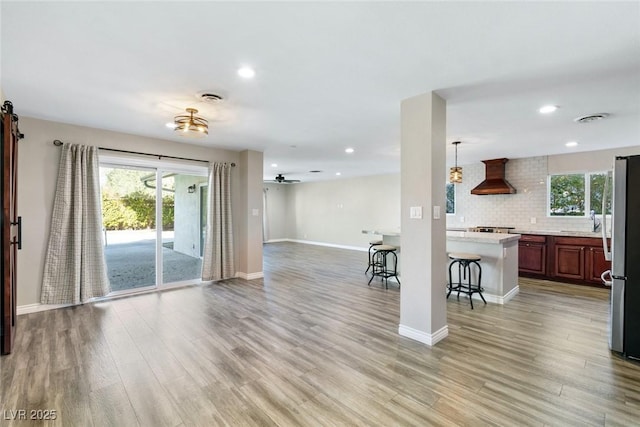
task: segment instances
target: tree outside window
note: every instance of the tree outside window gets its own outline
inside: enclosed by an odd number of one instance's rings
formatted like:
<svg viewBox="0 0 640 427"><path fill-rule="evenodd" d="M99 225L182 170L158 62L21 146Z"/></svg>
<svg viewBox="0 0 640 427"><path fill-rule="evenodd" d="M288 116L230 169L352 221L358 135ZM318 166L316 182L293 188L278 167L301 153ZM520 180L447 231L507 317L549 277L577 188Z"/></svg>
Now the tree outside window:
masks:
<svg viewBox="0 0 640 427"><path fill-rule="evenodd" d="M595 211L595 214L602 215L602 204L605 179L608 173L589 174L590 184L590 209ZM612 182L610 177L607 189L607 204L605 208L607 214L611 214L612 190Z"/></svg>
<svg viewBox="0 0 640 427"><path fill-rule="evenodd" d="M587 173L581 174L550 175L549 183L549 216L577 216L584 217L589 216L591 209L598 215L602 214L602 201L604 190L604 184L607 173ZM611 213L611 186L609 186L607 198L608 202L606 210L607 215Z"/></svg>
<svg viewBox="0 0 640 427"><path fill-rule="evenodd" d="M449 214L454 214L455 212L455 185L451 183L447 183L446 188L446 213Z"/></svg>

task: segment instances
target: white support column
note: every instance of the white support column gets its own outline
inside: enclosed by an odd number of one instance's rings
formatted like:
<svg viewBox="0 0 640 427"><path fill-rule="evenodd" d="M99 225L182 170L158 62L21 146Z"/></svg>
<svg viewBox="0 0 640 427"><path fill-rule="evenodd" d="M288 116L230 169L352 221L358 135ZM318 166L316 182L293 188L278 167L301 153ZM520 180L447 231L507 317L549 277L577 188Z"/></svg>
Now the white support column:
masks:
<svg viewBox="0 0 640 427"><path fill-rule="evenodd" d="M446 308L446 203L445 199L446 137L446 102L435 93L431 92L403 100L401 104L401 263L402 278L399 334L433 346L448 335ZM410 218L412 206L415 217L421 207L422 218Z"/></svg>

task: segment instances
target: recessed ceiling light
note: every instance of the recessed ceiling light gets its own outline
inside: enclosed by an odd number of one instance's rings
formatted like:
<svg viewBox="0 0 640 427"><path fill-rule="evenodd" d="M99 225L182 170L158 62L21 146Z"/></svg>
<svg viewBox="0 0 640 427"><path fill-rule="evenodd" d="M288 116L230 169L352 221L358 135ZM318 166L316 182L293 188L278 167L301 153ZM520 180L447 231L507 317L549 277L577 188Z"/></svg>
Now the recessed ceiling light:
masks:
<svg viewBox="0 0 640 427"><path fill-rule="evenodd" d="M341 175L341 172L335 172L337 173L334 175L339 176Z"/></svg>
<svg viewBox="0 0 640 427"><path fill-rule="evenodd" d="M271 166L272 168L276 168L278 165L276 163L272 163Z"/></svg>
<svg viewBox="0 0 640 427"><path fill-rule="evenodd" d="M566 147L574 147L578 146L578 142L574 141L570 141L565 144Z"/></svg>
<svg viewBox="0 0 640 427"><path fill-rule="evenodd" d="M168 122L167 124L166 122L166 127L173 129L175 129L176 126L174 122Z"/></svg>
<svg viewBox="0 0 640 427"><path fill-rule="evenodd" d="M346 148L345 151L346 153L350 153L349 154L354 152L355 150L352 148Z"/></svg>
<svg viewBox="0 0 640 427"><path fill-rule="evenodd" d="M541 107L539 110L540 113L545 114L551 113L556 111L558 108L558 106L552 105L548 105Z"/></svg>
<svg viewBox="0 0 640 427"><path fill-rule="evenodd" d="M245 66L244 66L238 69L238 75L244 78L249 79L254 77L255 76L255 72L252 68Z"/></svg>

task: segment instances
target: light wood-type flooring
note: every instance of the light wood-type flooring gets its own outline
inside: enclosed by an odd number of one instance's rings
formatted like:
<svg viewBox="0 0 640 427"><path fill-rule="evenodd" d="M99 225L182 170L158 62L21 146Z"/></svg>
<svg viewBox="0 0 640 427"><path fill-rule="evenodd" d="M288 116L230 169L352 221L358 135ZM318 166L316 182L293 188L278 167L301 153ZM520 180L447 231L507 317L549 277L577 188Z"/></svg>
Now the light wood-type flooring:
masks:
<svg viewBox="0 0 640 427"><path fill-rule="evenodd" d="M519 295L505 305L477 303L472 311L466 298L447 300L449 336L432 348L398 335L399 289L391 284L386 291L378 279L367 287L366 253L293 243L265 244L264 280L246 281L238 279L20 316L15 353L0 359L0 425L127 426L185 426L246 425L315 426L494 425L623 426L640 425L640 365L611 354L607 347L608 290L521 279ZM56 410L56 422L10 422L12 410Z"/></svg>

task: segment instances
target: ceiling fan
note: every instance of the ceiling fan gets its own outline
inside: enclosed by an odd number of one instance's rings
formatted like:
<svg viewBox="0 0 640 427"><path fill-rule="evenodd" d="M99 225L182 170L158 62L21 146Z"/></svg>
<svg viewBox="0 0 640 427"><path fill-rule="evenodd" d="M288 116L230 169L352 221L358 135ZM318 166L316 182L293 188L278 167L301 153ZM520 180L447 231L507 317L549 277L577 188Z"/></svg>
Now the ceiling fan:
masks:
<svg viewBox="0 0 640 427"><path fill-rule="evenodd" d="M279 183L299 183L300 181L301 180L289 179L285 179L285 178L283 174L278 174L273 181Z"/></svg>

